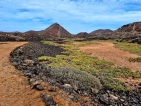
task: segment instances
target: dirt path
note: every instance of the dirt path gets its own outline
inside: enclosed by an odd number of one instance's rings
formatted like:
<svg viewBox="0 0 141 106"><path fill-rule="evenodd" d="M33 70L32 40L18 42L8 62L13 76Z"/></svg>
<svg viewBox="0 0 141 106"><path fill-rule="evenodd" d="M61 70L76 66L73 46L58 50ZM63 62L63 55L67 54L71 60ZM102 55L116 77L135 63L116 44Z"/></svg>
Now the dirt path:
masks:
<svg viewBox="0 0 141 106"><path fill-rule="evenodd" d="M130 58L134 58L139 56L135 54L134 54L124 51L118 49L114 47L114 44L109 42L100 42L96 44L95 44L82 47L80 47L80 50L84 52L90 53L93 56L95 56L101 59L103 59L111 62L115 64L115 66L125 67L131 69L133 71L141 71L141 63L133 62L129 62L128 59Z"/></svg>
<svg viewBox="0 0 141 106"><path fill-rule="evenodd" d="M44 105L40 97L40 93L39 92L32 89L31 88L27 82L27 79L24 77L10 64L9 59L9 55L12 50L17 47L26 43L27 42L0 42L0 106L44 106Z"/></svg>

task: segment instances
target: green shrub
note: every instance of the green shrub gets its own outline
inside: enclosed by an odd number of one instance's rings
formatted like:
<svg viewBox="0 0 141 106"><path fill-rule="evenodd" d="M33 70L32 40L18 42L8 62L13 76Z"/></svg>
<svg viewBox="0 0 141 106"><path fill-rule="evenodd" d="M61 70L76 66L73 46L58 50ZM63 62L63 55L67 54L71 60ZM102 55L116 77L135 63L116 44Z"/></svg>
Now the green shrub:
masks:
<svg viewBox="0 0 141 106"><path fill-rule="evenodd" d="M129 61L132 62L141 62L141 57L136 57L138 58L129 58Z"/></svg>
<svg viewBox="0 0 141 106"><path fill-rule="evenodd" d="M131 90L131 87L128 85L127 85L124 83L114 79L112 77L102 76L100 77L99 77L101 81L102 85L109 89L111 89L117 91L126 91Z"/></svg>
<svg viewBox="0 0 141 106"><path fill-rule="evenodd" d="M124 43L126 42L122 43L120 42L119 44L119 42L114 46L122 50L127 51L131 53L135 53L136 54L141 55L141 44L129 43Z"/></svg>
<svg viewBox="0 0 141 106"><path fill-rule="evenodd" d="M98 79L94 76L90 74L89 73L74 69L75 68L67 67L48 67L49 74L49 78L50 77L54 79L55 79L60 82L60 81L64 83L70 84L71 86L75 86L79 89L81 90L90 91L92 87L93 88L98 90L102 88L102 86L99 80L100 79Z"/></svg>

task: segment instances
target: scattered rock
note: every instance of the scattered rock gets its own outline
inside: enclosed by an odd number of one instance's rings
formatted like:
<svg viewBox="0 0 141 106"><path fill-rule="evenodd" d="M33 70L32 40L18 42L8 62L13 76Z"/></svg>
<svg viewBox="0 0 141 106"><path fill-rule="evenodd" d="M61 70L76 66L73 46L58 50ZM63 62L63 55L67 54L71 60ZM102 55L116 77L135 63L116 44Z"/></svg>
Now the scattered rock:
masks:
<svg viewBox="0 0 141 106"><path fill-rule="evenodd" d="M23 61L27 64L33 64L35 62L32 60L27 59Z"/></svg>
<svg viewBox="0 0 141 106"><path fill-rule="evenodd" d="M110 99L114 100L118 100L118 97L115 96L111 94L109 94Z"/></svg>
<svg viewBox="0 0 141 106"><path fill-rule="evenodd" d="M101 102L107 105L110 105L109 101L108 94L103 94L102 96L101 94L100 100Z"/></svg>
<svg viewBox="0 0 141 106"><path fill-rule="evenodd" d="M43 86L40 84L41 83L37 81L33 78L29 80L30 84L31 84L32 88L39 90L44 90Z"/></svg>
<svg viewBox="0 0 141 106"><path fill-rule="evenodd" d="M92 88L91 87L91 92L94 93L98 93L99 92L98 89Z"/></svg>
<svg viewBox="0 0 141 106"><path fill-rule="evenodd" d="M45 104L45 106L56 106L56 102L52 99L54 98L52 97L46 93L42 93L41 96L42 99Z"/></svg>
<svg viewBox="0 0 141 106"><path fill-rule="evenodd" d="M78 91L78 87L75 85L73 85L73 89L76 91Z"/></svg>
<svg viewBox="0 0 141 106"><path fill-rule="evenodd" d="M18 54L22 55L23 53L23 51L20 47L17 51Z"/></svg>
<svg viewBox="0 0 141 106"><path fill-rule="evenodd" d="M75 97L73 95L69 95L69 98L72 99Z"/></svg>
<svg viewBox="0 0 141 106"><path fill-rule="evenodd" d="M25 73L23 74L29 78L33 78L35 76L31 73Z"/></svg>
<svg viewBox="0 0 141 106"><path fill-rule="evenodd" d="M126 101L124 99L120 99L121 103L122 102Z"/></svg>
<svg viewBox="0 0 141 106"><path fill-rule="evenodd" d="M55 92L56 91L56 87L54 86L49 86L48 89L48 91L53 92Z"/></svg>
<svg viewBox="0 0 141 106"><path fill-rule="evenodd" d="M141 86L141 82L137 85Z"/></svg>
<svg viewBox="0 0 141 106"><path fill-rule="evenodd" d="M63 87L67 89L71 89L73 87L69 84L64 84Z"/></svg>
<svg viewBox="0 0 141 106"><path fill-rule="evenodd" d="M34 88L38 90L44 90L43 86L40 84L38 84L33 87Z"/></svg>
<svg viewBox="0 0 141 106"><path fill-rule="evenodd" d="M34 78L30 78L32 79L29 79L29 81L32 86L37 83L35 79Z"/></svg>
<svg viewBox="0 0 141 106"><path fill-rule="evenodd" d="M19 65L18 62L13 62L12 65L17 66Z"/></svg>

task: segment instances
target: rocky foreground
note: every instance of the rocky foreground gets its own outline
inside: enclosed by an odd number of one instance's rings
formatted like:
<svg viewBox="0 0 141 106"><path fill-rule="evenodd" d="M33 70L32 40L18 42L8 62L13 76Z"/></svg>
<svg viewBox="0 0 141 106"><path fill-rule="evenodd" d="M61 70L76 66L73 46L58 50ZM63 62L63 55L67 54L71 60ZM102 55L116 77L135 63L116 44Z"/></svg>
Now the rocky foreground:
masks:
<svg viewBox="0 0 141 106"><path fill-rule="evenodd" d="M54 57L64 51L64 50L59 47L49 45L45 45L39 42L31 42L23 46L17 48L13 51L11 53L10 58L11 62L17 69L21 70L24 76L28 77L29 81L31 85L34 89L41 90L46 89L39 83L37 82L41 81L51 85L52 86L56 86L61 89L68 94L68 97L72 100L70 101L78 102L83 106L134 106L141 106L141 90L127 91L128 92L118 91L113 91L109 89L104 88L100 83L100 81L94 76L90 76L90 78L94 79L95 82L92 82L88 79L84 78L83 74L88 75L89 75L88 73L78 72L74 69L67 68L63 67L47 67L40 64L38 60L38 57L43 56L54 56ZM46 92L41 95L42 100L45 102L46 106L57 106L57 104L54 100L53 97L49 96ZM88 87L84 86L85 79L86 79L86 83L89 83L90 87L89 85ZM54 87L47 89L51 92L55 90ZM72 77L72 78L62 76L65 75L69 75L67 74L72 75ZM95 84L94 88L90 88L92 84ZM89 100L83 99L83 98L88 96ZM77 75L76 74L80 76L74 77L73 78L73 75ZM78 79L82 77L81 81ZM68 105L71 106L71 104Z"/></svg>

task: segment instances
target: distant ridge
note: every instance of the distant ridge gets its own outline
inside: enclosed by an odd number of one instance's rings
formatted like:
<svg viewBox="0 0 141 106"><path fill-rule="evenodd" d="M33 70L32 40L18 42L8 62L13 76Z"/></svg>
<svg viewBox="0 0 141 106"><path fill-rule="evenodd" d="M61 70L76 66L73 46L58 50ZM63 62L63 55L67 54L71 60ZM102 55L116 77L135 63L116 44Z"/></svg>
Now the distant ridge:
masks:
<svg viewBox="0 0 141 106"><path fill-rule="evenodd" d="M47 40L51 38L72 38L74 37L90 39L99 39L103 40L114 39L122 39L119 41L125 41L136 42L141 44L141 22L136 22L128 24L121 26L123 27L116 29L118 30L113 31L109 29L100 29L90 32L92 33L82 32L73 35L60 25L57 23L55 23L50 26L44 30L38 31L31 30L23 33L21 32L0 32L0 41L36 41Z"/></svg>
<svg viewBox="0 0 141 106"><path fill-rule="evenodd" d="M93 31L89 34L91 35L104 34L106 33L107 34L114 32L113 31L109 29L100 29Z"/></svg>

